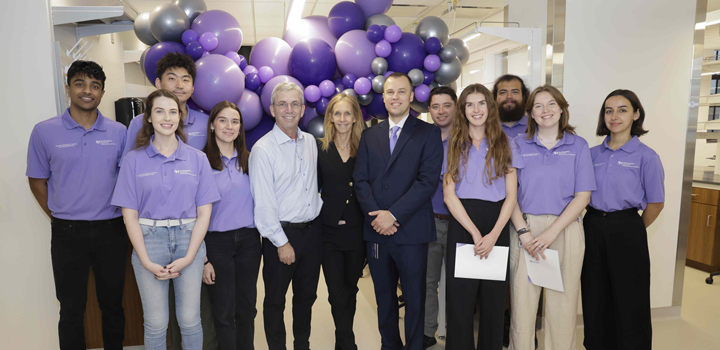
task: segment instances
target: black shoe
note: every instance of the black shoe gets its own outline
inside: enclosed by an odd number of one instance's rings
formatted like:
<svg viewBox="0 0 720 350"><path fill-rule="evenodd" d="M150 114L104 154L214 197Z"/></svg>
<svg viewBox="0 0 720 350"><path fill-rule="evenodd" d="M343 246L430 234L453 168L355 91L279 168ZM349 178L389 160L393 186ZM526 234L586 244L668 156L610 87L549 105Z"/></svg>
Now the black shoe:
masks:
<svg viewBox="0 0 720 350"><path fill-rule="evenodd" d="M423 335L424 340L423 341L423 349L426 349L438 343L435 337L431 337Z"/></svg>

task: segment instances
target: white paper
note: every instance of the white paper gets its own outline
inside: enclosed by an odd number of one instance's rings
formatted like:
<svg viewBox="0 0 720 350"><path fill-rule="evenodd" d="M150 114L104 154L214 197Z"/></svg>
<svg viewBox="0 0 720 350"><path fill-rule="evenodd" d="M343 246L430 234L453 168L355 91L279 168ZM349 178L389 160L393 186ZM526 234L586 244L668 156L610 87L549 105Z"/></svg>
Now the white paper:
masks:
<svg viewBox="0 0 720 350"><path fill-rule="evenodd" d="M546 259L544 259L540 256L538 261L530 255L525 249L521 249L524 253L529 282L532 284L562 292L564 292L562 277L559 262L558 250L546 249L544 252Z"/></svg>
<svg viewBox="0 0 720 350"><path fill-rule="evenodd" d="M487 259L480 259L480 256L475 256L474 251L474 245L470 244L456 243L456 253L454 277L459 278L490 280L504 281L506 278L509 251L508 247L500 246L494 246Z"/></svg>

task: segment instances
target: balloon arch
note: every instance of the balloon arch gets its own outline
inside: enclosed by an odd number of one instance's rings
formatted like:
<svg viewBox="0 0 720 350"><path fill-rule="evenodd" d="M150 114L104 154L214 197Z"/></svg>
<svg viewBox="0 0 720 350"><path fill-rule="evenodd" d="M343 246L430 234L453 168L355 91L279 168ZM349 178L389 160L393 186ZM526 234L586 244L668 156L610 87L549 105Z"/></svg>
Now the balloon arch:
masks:
<svg viewBox="0 0 720 350"><path fill-rule="evenodd" d="M448 85L456 89L455 83L469 57L469 47L461 39L450 39L448 27L443 19L433 16L425 17L418 22L415 33L403 32L386 13L392 5L392 0L366 0L344 1L335 5L327 16L311 16L300 19L287 29L282 38L268 37L257 42L249 56L249 62L237 53L243 42L243 33L237 20L229 13L219 10L208 10L203 0L175 0L138 16L135 22L135 33L140 40L151 47L143 53L140 63L148 79L154 84L156 64L164 55L171 52L187 54L195 60L197 71L194 94L189 102L190 108L208 112L217 103L225 100L235 102L242 111L247 140L250 145L272 128L273 122L269 109L272 89L281 82L290 81L304 89L307 108L299 126L304 130L318 130L330 99L341 92L357 97L366 121L372 118L385 119L387 115L381 95L385 78L394 71L408 74L414 87L415 99L411 106L414 115L428 111L428 98L432 87Z"/></svg>

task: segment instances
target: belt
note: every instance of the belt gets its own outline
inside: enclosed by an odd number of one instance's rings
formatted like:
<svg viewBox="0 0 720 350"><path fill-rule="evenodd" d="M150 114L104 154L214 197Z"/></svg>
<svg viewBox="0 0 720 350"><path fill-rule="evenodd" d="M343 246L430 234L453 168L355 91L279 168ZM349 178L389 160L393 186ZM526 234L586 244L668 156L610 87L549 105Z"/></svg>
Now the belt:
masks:
<svg viewBox="0 0 720 350"><path fill-rule="evenodd" d="M441 220L448 220L450 219L450 215L442 214L435 214L434 212L434 217Z"/></svg>
<svg viewBox="0 0 720 350"><path fill-rule="evenodd" d="M51 217L51 222L58 224L72 226L72 225L83 226L91 226L105 224L123 224L123 217L122 216L110 219L98 220L70 220L62 219L54 217Z"/></svg>
<svg viewBox="0 0 720 350"><path fill-rule="evenodd" d="M280 222L282 228L287 228L304 229L309 228L313 221L304 222L298 223L294 223L283 221Z"/></svg>
<svg viewBox="0 0 720 350"><path fill-rule="evenodd" d="M168 227L179 226L179 225L191 223L196 221L196 218L176 219L172 219L156 220L144 218L139 218L139 224L144 225L151 226Z"/></svg>
<svg viewBox="0 0 720 350"><path fill-rule="evenodd" d="M637 216L639 211L635 208L626 209L617 211L607 212L596 209L590 206L586 207L588 214L605 218L615 218L631 216Z"/></svg>

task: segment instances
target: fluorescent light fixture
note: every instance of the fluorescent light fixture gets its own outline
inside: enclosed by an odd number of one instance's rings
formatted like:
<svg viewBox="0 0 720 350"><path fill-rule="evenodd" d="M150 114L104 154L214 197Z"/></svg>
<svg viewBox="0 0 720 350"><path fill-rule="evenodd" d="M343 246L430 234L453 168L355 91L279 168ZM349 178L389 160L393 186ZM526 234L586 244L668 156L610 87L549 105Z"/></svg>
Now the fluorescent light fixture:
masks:
<svg viewBox="0 0 720 350"><path fill-rule="evenodd" d="M713 75L720 74L720 72L711 72L707 73L702 73L701 76Z"/></svg>
<svg viewBox="0 0 720 350"><path fill-rule="evenodd" d="M708 26L720 23L720 18L719 20L715 20L708 22L697 23L695 29L697 30L704 29Z"/></svg>
<svg viewBox="0 0 720 350"><path fill-rule="evenodd" d="M302 16L306 0L292 0L290 4L289 11L286 23L286 30L293 27L301 18Z"/></svg>
<svg viewBox="0 0 720 350"><path fill-rule="evenodd" d="M468 73L470 74L474 74L480 72L480 70L473 70Z"/></svg>
<svg viewBox="0 0 720 350"><path fill-rule="evenodd" d="M475 33L461 39L467 43L467 42L480 36L481 36L481 33Z"/></svg>

